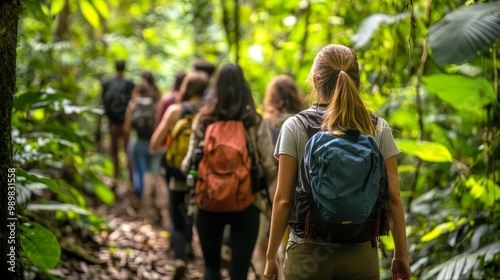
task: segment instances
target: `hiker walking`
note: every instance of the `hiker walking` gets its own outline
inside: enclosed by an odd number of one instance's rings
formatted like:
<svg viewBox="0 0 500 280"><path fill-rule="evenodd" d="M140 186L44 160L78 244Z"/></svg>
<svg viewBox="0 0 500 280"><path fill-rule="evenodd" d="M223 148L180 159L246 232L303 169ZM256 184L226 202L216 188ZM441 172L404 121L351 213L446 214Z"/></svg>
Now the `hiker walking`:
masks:
<svg viewBox="0 0 500 280"><path fill-rule="evenodd" d="M399 189L396 157L400 152L393 138L391 130L384 119L375 117L366 108L360 96L359 65L354 51L342 45L328 45L317 54L312 66L310 76L315 93L316 102L313 106L286 120L281 129L274 154L279 160L278 183L273 205L270 237L264 274L266 279L272 279L278 275L278 265L276 257L283 235L288 225L291 229L285 258L284 273L286 279L379 279L379 262L377 248L378 235L387 234L390 217L392 235L395 246L392 267L393 279L410 279L411 275L408 258L404 212ZM378 202L389 199L386 207ZM388 189L389 197L380 195ZM353 148L356 152L348 152L345 148Z"/></svg>
<svg viewBox="0 0 500 280"><path fill-rule="evenodd" d="M126 154L130 183L132 183L132 175L131 164L127 150L129 143L129 134L124 131L123 127L126 109L131 98L131 95L134 88L134 83L124 77L125 67L126 65L124 60L117 60L115 63L116 76L102 83L102 91L100 103L104 106L105 114L108 119L108 129L110 136L110 153L114 168L112 188L116 187L120 172L119 155L119 146L121 145ZM101 118L99 115L98 122L98 129L97 133L100 141L101 135L100 130Z"/></svg>
<svg viewBox="0 0 500 280"><path fill-rule="evenodd" d="M188 215L186 202L189 189L186 183L186 177L180 170L182 161L187 153L191 133L192 121L199 108L202 103L203 94L208 86L208 75L200 70L187 74L180 87L179 93L180 103L173 104L168 107L160 123L151 138L151 152L154 153L163 150L167 138L167 144L166 161L169 178L168 184L170 192L170 203L169 207L172 224L172 233L171 242L174 252L175 264L175 269L174 279L180 279L184 276L187 265L187 261L193 258L192 239L192 232L193 220L192 215Z"/></svg>
<svg viewBox="0 0 500 280"><path fill-rule="evenodd" d="M263 116L270 129L273 141L273 148L275 147L277 138L282 125L285 120L304 109L304 100L301 92L295 81L291 76L285 75L277 75L271 79L267 85L263 102ZM261 213L260 220L260 228L253 259L253 263L259 275L263 275L266 260L265 256L267 249L269 234L271 208L268 206L267 213ZM270 196L273 197L276 187L274 184L270 189ZM284 254L280 253L280 259L283 259ZM275 160L277 167L279 162ZM284 247L280 251L284 251ZM289 237L285 234L287 239ZM286 245L285 243L282 247Z"/></svg>
<svg viewBox="0 0 500 280"><path fill-rule="evenodd" d="M266 181L271 185L276 175L276 168L272 154L272 141L269 129L256 110L249 86L244 77L242 69L237 64L225 64L217 71L213 85L209 90L206 101L194 119L188 153L182 164L182 170L189 175L198 179L194 183L194 199L198 208L195 222L199 236L204 259L204 279L221 279L221 251L225 226L230 225L230 238L229 245L231 249L230 275L232 279L247 279L249 269L259 227L259 210L254 204L256 195L254 189L261 177L255 172L257 165L261 165Z"/></svg>
<svg viewBox="0 0 500 280"><path fill-rule="evenodd" d="M155 83L154 77L150 71L146 70L141 75L141 82L134 90L132 99L128 104L124 125L124 129L127 133L134 132L134 138L130 148L132 156L133 166L133 171L134 191L140 207L144 212L147 217L154 221L158 221L159 215L157 209L155 209L153 196L159 175L160 164L161 160L161 154L150 154L149 150L150 144L150 139L157 125L155 115L161 95Z"/></svg>

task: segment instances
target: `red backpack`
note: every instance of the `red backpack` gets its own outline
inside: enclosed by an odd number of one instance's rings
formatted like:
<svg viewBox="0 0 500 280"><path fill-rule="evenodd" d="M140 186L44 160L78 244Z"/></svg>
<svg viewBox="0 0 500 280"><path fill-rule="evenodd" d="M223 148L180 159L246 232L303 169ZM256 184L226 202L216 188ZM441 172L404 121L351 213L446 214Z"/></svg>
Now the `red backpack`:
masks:
<svg viewBox="0 0 500 280"><path fill-rule="evenodd" d="M252 192L250 170L252 162L248 152L246 141L246 132L242 121L218 121L209 125L206 130L203 147L203 156L198 167L198 178L195 189L196 197L196 201L199 209L211 212L238 212L244 210L254 202L255 196Z"/></svg>

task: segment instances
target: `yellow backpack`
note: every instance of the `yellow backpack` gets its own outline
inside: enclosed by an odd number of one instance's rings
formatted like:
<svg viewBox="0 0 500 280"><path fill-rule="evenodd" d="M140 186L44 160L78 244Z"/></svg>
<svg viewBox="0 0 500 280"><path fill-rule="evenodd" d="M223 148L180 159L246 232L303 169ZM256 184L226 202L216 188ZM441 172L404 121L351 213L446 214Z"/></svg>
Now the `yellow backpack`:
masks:
<svg viewBox="0 0 500 280"><path fill-rule="evenodd" d="M188 151L191 129L193 121L194 115L192 114L187 114L177 121L172 131L171 135L171 139L170 146L167 148L166 157L167 166L180 170L181 164Z"/></svg>

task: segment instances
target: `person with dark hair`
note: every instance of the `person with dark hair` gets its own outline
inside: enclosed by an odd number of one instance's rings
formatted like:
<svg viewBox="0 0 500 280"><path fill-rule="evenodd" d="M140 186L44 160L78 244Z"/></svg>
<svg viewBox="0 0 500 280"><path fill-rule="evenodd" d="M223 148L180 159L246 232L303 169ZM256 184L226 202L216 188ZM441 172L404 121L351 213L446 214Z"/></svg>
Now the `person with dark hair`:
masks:
<svg viewBox="0 0 500 280"><path fill-rule="evenodd" d="M114 168L113 175L113 183L112 188L115 188L120 174L119 151L120 141L123 142L123 148L127 155L127 164L129 175L130 183L132 183L132 172L131 165L127 150L129 139L129 134L124 131L123 124L125 117L125 113L134 87L134 83L124 77L125 67L125 61L121 60L117 60L115 63L116 76L102 83L102 90L100 104L104 105L105 113L108 119L108 125L110 137L110 153ZM98 143L100 140L100 136L101 116L98 116L98 128L97 133Z"/></svg>
<svg viewBox="0 0 500 280"><path fill-rule="evenodd" d="M193 68L197 71L202 71L206 73L210 78L214 72L216 67L215 66L214 64L207 61L203 59L197 59L193 65Z"/></svg>
<svg viewBox="0 0 500 280"><path fill-rule="evenodd" d="M169 166L168 172L170 172L169 180L168 182L170 203L169 207L172 224L172 228L171 243L174 250L175 266L176 269L174 279L181 279L183 276L187 267L186 262L193 257L192 241L192 227L193 225L192 216L188 215L186 203L189 189L186 183L186 178L176 166ZM195 71L186 75L180 89L181 102L172 105L168 108L156 130L151 138L151 153L163 150L165 143L165 139L173 137L180 137L180 134L172 136L172 134L176 129L180 131L179 126L184 121L188 125L187 129L192 129L187 120L192 118L197 113L202 101L203 94L208 85L208 75L200 71ZM179 148L182 145L169 145L167 153L168 157L173 157L180 156L181 161L186 154L179 155L171 153L182 153L183 149ZM167 164L171 163L176 160L168 160Z"/></svg>
<svg viewBox="0 0 500 280"><path fill-rule="evenodd" d="M249 267L258 232L260 210L252 202L255 197L251 192L239 193L238 197L228 201L230 203L244 199L248 206L238 211L222 210L218 211L210 210L202 200L204 194L198 189L203 183L203 177L202 167L211 168L205 162L218 155L210 153L204 154L210 151L210 145L205 134L217 127L223 127L227 124L233 124L237 127L244 129L243 136L237 134L244 139L247 134L247 146L243 143L236 143L238 149L244 150L244 158L248 159L247 147L255 147L255 153L258 157L268 183L272 184L276 176L276 168L272 154L272 141L269 129L261 116L256 111L250 88L244 77L242 69L237 64L225 64L216 73L213 85L209 90L207 99L194 119L188 152L182 163L182 171L186 174L191 167L194 152L202 140L204 143L203 154L199 170L199 180L196 184L195 195L197 210L195 221L199 236L204 259L204 279L221 279L221 252L225 225L230 225L230 246L232 253L230 268L231 279L247 279ZM213 181L212 188L223 188L231 192L236 191L242 186L238 180L229 185L226 177L222 176L223 185L219 185L218 180ZM206 134L210 137L217 135L227 135L226 140L219 137L217 141L231 141L230 138L235 136L236 131L219 131L223 134ZM228 205L223 202L213 204L214 206L224 208ZM237 162L229 161L225 167L229 169ZM243 180L247 183L250 178L247 173ZM218 159L220 163L224 166L224 159ZM208 181L210 177L205 177Z"/></svg>
<svg viewBox="0 0 500 280"><path fill-rule="evenodd" d="M270 126L273 138L273 144L275 144L282 124L289 117L299 112L304 109L304 100L298 87L293 78L287 75L278 75L271 80L267 85L263 105L264 117Z"/></svg>
<svg viewBox="0 0 500 280"><path fill-rule="evenodd" d="M135 132L134 140L131 146L131 151L133 163L133 171L134 191L136 198L140 199L140 207L148 218L155 220L159 217L158 213L158 209L155 209L153 196L159 173L161 154L150 154L149 149L150 143L150 139L157 125L155 116L159 101L161 97L153 75L150 71L146 70L141 75L141 82L134 90L132 99L129 103L127 109L124 124L124 130L126 133Z"/></svg>
<svg viewBox="0 0 500 280"><path fill-rule="evenodd" d="M353 130L373 138L379 148L387 171L390 197L388 209L390 214L392 235L395 246L392 267L393 279L411 279L411 274L408 258L404 210L399 189L396 157L400 152L395 142L390 128L384 119L377 118L376 126L360 95L360 67L354 51L342 45L328 45L320 50L314 60L310 75L315 92L316 104L295 116L288 118L281 128L274 154L279 159L278 182L272 210L271 229L264 275L266 279L274 279L278 274L277 252L288 224L293 228L289 236L284 267L284 275L286 279L379 279L380 272L376 238L376 225L369 223L375 228L362 228L363 232L368 232L369 236L363 235L364 242L353 241L346 243L332 239L324 239L314 230L321 225L307 224L307 215L304 220L299 220L301 205L294 204L294 193L303 183L296 181L302 177L301 168L305 152L305 148L309 138L306 128L299 115L304 112L314 116L319 123L321 130L332 135L341 136ZM353 170L352 177L359 175Z"/></svg>

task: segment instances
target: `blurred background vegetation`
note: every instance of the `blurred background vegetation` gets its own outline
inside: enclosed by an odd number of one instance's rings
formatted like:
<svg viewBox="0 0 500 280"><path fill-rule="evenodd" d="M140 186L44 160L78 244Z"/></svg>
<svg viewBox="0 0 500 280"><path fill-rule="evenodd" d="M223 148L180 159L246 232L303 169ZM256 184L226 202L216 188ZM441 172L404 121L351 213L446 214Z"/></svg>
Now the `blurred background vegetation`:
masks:
<svg viewBox="0 0 500 280"><path fill-rule="evenodd" d="M203 58L218 65L234 61L241 65L253 92L257 105L261 104L266 85L273 76L284 73L292 75L305 93L309 92L307 79L312 61L317 51L326 44L335 43L346 45L356 49L363 71L363 97L374 112L387 119L403 153L399 159L400 185L406 209L410 258L415 279L500 279L500 146L500 113L498 89L498 64L500 28L500 1L423 0L407 1L381 0L98 0L21 0L23 7L19 24L17 56L17 89L12 120L14 159L18 172L18 202L23 208L21 215L30 226L21 226L25 268L31 276L49 275L48 270L58 265L62 246L58 240L68 234L79 236L106 228L106 222L92 213L83 195L94 195L107 204L114 203L114 195L101 180L111 174L112 166L106 155L95 151L94 136L101 80L114 74L113 61L118 58L127 60L127 77L139 82L141 70L149 69L153 72L163 93L169 95L175 72L181 70L189 71L196 59ZM382 278L387 278L392 247L391 238L383 238ZM62 225L70 225L71 231L62 230Z"/></svg>

